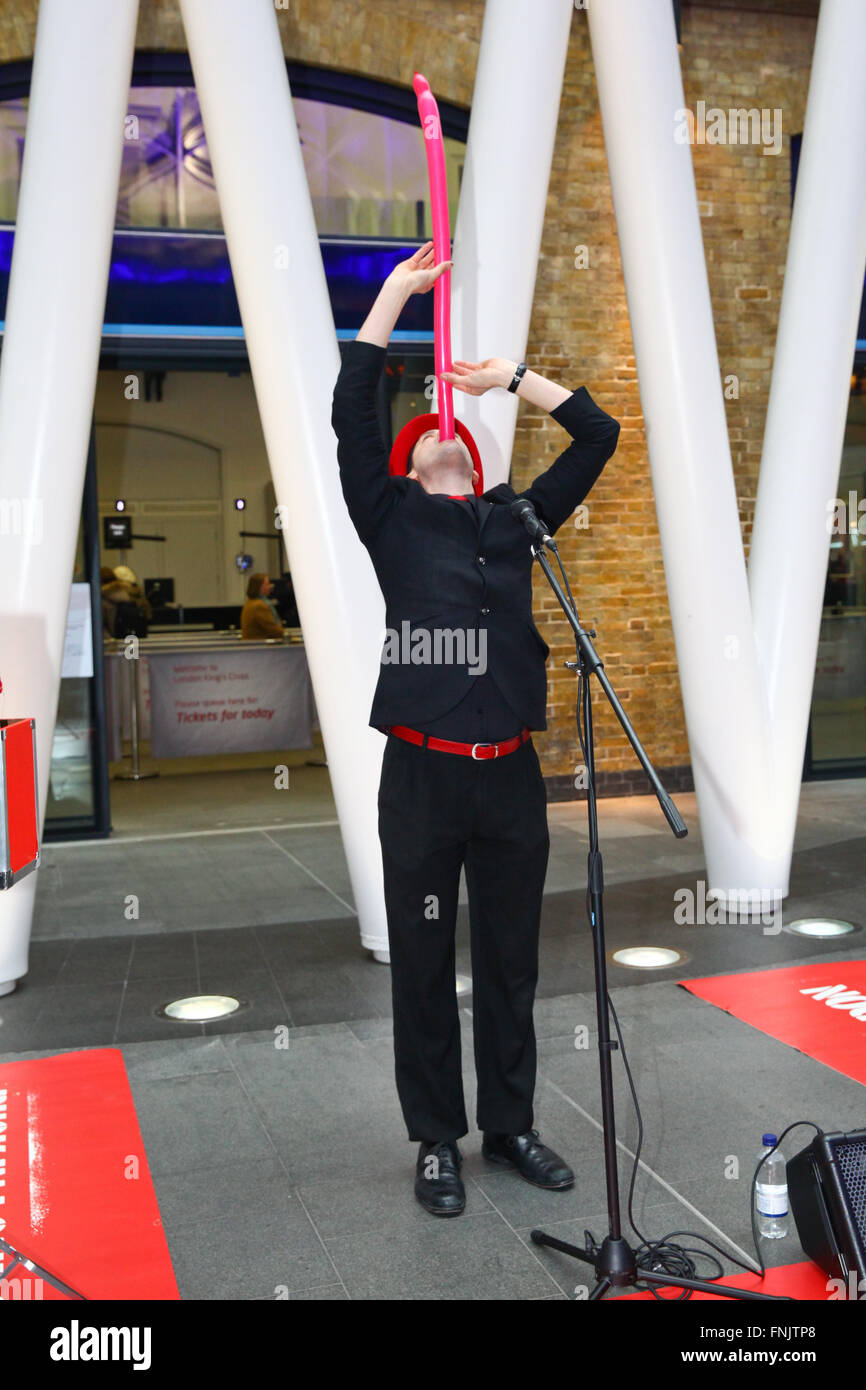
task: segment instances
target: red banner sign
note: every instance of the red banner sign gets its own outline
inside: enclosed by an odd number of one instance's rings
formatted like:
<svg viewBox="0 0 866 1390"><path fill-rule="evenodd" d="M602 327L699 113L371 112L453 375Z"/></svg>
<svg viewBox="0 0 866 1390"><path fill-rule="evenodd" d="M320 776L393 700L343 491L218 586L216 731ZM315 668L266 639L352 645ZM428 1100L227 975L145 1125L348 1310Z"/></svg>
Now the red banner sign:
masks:
<svg viewBox="0 0 866 1390"><path fill-rule="evenodd" d="M757 972L710 977L681 982L684 988L747 1023L861 1083L866 1083L866 960L837 960L821 963Z"/></svg>

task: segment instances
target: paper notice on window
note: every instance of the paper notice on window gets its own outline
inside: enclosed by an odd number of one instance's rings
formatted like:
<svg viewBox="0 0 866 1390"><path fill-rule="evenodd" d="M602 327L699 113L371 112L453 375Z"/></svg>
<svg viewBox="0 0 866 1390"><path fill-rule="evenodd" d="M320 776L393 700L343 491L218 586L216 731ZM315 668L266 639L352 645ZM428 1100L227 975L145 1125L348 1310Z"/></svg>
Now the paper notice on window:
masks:
<svg viewBox="0 0 866 1390"><path fill-rule="evenodd" d="M91 616L91 597L89 583L73 583L71 587L61 672L61 678L92 677L94 673Z"/></svg>

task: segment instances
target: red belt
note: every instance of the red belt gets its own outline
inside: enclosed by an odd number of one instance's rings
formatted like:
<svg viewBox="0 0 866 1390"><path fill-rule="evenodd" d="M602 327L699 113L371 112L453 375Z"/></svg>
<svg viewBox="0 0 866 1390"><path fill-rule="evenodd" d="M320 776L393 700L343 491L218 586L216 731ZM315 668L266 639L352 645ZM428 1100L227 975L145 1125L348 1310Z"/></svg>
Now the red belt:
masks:
<svg viewBox="0 0 866 1390"><path fill-rule="evenodd" d="M384 731L411 743L436 750L469 756L476 760L492 759L513 752L531 737L531 730L526 726L519 735L500 743L479 743L471 744L438 739L404 726L389 726Z"/></svg>

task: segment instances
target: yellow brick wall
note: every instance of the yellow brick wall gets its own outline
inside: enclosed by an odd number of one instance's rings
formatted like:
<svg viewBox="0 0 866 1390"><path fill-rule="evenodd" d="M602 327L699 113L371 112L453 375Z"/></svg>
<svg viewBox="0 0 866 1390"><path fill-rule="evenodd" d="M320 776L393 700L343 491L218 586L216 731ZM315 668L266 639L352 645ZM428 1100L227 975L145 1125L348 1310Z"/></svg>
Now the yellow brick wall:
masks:
<svg viewBox="0 0 866 1390"><path fill-rule="evenodd" d="M531 362L570 383L584 382L596 400L622 423L619 448L588 499L590 527L570 533L561 548L585 625L598 628L597 645L610 678L651 757L659 767L676 767L689 759L630 329L585 16L575 15L567 64L528 349ZM782 110L783 152L773 157L752 146L696 144L692 146L721 372L738 377L739 398L725 402L745 546L751 528L790 217L790 135L802 129L815 29L814 18L683 6L681 59L687 105L695 111L699 100L723 109L756 106ZM573 769L575 680L560 664L574 654L569 629L540 574L535 585L542 630L552 649L549 732L537 740L546 775L563 779ZM553 422L522 409L512 464L515 486L523 486L562 447L562 433ZM614 715L600 693L595 700L598 768L610 774L638 766ZM589 268L574 270L574 247L588 246ZM693 517L685 524L712 525L712 518Z"/></svg>

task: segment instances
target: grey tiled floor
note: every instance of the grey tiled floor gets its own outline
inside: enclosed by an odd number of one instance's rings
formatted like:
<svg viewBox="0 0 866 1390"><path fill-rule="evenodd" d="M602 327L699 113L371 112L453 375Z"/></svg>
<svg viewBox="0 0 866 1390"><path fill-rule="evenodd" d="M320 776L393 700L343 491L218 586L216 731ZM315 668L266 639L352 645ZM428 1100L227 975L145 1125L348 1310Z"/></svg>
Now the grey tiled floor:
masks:
<svg viewBox="0 0 866 1390"><path fill-rule="evenodd" d="M584 806L551 805L552 857L543 919L542 968L536 1011L539 1063L535 1118L543 1138L572 1162L578 1181L571 1192L543 1193L484 1161L475 1129L462 1142L468 1209L458 1221L437 1222L412 1197L415 1147L407 1141L394 1087L389 972L361 951L338 834L324 802L313 787L304 807L305 825L265 831L232 825L229 835L147 839L131 817L126 838L104 845L47 847L29 975L17 993L0 1000L0 1062L88 1046L119 1046L124 1055L180 1292L187 1299L391 1299L564 1299L589 1281L580 1265L529 1240L534 1225L582 1246L585 1228L600 1238L606 1227L591 951L583 904L586 843ZM679 969L640 974L612 965L610 983L644 1117L645 1134L633 1216L642 1236L689 1228L751 1257L748 1188L761 1133L804 1118L839 1129L866 1127L864 1087L693 997L677 983L682 978L820 959L863 958L865 938L858 933L847 947L763 933L759 927L675 927L672 892L702 875L702 859L691 799L676 798L694 834L675 843L649 797L602 803L608 946L657 942L681 946L689 958ZM866 881L866 783L834 782L804 787L788 917L814 911L861 921ZM170 1025L153 1011L171 996L206 989L239 993L249 1006L222 1025ZM614 1066L623 1203L638 1129L619 1057ZM471 994L461 997L467 1110L474 1117ZM771 1265L803 1259L794 1235L763 1252ZM470 973L465 904L458 927L458 971ZM141 887L142 918L126 924L122 898ZM784 1145L790 1154L808 1142L809 1130L799 1130ZM587 1027L589 1047L575 1048L575 1027ZM739 1178L724 1176L732 1154L739 1159Z"/></svg>
<svg viewBox="0 0 866 1390"><path fill-rule="evenodd" d="M259 925L332 921L354 913L354 902L326 773L318 768L292 769L291 815L285 801L273 812L273 780L266 771L166 778L158 802L154 782L113 784L112 803L121 802L120 825L109 841L46 845L37 887L32 938L132 936ZM606 885L669 877L678 886L693 886L705 863L694 794L678 794L675 799L690 832L684 840L674 840L653 796L602 799L598 806ZM821 846L853 841L866 835L866 780L854 779L804 784L802 789L796 844L798 859L807 850L819 864ZM546 883L547 895L584 889L588 838L584 802L549 804L551 850ZM128 894L137 895L140 915L133 921L125 916ZM182 783L184 796L178 809L176 783ZM187 782L198 783L197 802ZM465 882L461 882L460 902L466 904Z"/></svg>
<svg viewBox="0 0 866 1390"><path fill-rule="evenodd" d="M606 1226L596 1051L574 1049L574 1019L590 1022L595 1001L584 993L539 1002L539 1077L536 1122L545 1140L570 1159L578 1177L574 1190L545 1194L483 1160L477 1131L462 1141L467 1210L458 1221L438 1222L419 1208L412 1194L414 1148L406 1139L393 1085L390 1027L336 1023L289 1030L287 1047L277 1047L271 1031L122 1045L175 1272L184 1299L273 1299L285 1290L290 1298L413 1299L529 1299L570 1297L588 1279L568 1256L533 1246L528 1233L536 1226L582 1247L586 1228L600 1239ZM654 1239L685 1228L717 1241L733 1254L751 1254L748 1189L760 1134L802 1117L839 1129L864 1125L863 1087L699 1001L671 981L613 990L647 1130L632 1210L639 1232ZM615 1070L623 1202L626 1198L637 1129L620 1067ZM764 1253L769 1265L803 1258L792 1235ZM470 1019L463 1010L467 1105L474 1104ZM732 1154L740 1160L739 1179L724 1177ZM790 1141L789 1153L809 1141L804 1129Z"/></svg>

